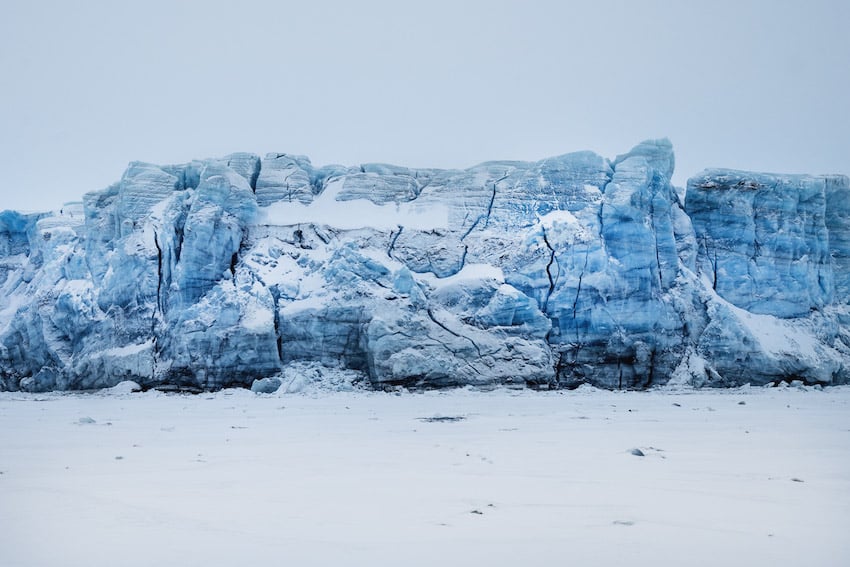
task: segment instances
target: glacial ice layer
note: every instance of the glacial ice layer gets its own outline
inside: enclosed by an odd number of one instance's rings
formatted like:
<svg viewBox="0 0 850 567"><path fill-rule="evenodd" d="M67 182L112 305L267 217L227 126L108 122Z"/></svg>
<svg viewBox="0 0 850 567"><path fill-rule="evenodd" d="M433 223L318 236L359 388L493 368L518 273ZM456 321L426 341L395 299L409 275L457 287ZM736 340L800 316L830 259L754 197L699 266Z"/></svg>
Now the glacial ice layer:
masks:
<svg viewBox="0 0 850 567"><path fill-rule="evenodd" d="M464 170L412 169L382 164L314 167L307 158L286 154L242 154L172 166L132 163L119 182L50 214L0 212L0 389L36 391L109 387L129 378L143 385L209 389L262 382L263 389L300 363L353 370L376 388L508 384L569 388L585 383L608 388L641 388L668 383L725 386L796 379L819 384L847 383L850 376L850 183L845 176L774 175L709 169L690 179L684 197L671 184L674 162L670 141L655 139L611 161L587 151L532 162L489 162Z"/></svg>

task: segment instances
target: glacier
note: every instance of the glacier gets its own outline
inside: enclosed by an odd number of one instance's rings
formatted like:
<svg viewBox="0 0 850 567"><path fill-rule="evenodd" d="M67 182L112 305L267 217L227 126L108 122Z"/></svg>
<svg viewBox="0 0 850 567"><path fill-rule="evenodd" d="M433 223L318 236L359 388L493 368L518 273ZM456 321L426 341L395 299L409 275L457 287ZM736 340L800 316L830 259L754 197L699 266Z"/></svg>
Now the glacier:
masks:
<svg viewBox="0 0 850 567"><path fill-rule="evenodd" d="M315 167L305 156L273 153L262 157L245 153L175 165L131 163L118 183L50 213L0 212L0 390L48 391L106 388L130 379L145 387L204 390L238 386L271 391L301 368L327 368L329 377L348 372L372 388L517 385L538 388L573 388L585 384L614 389L641 389L664 384L719 387L798 380L812 385L850 382L850 179L840 175L792 175L709 169L690 178L684 191L671 183L675 159L670 141L648 140L612 160L588 151L531 162L495 161L460 170L415 169L384 164Z"/></svg>

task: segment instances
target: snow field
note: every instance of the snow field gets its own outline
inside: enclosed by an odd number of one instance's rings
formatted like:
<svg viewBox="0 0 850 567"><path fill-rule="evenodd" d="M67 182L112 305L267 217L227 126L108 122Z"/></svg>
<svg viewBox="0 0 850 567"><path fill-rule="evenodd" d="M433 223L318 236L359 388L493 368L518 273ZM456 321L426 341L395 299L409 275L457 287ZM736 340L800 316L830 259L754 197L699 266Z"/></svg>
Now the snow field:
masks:
<svg viewBox="0 0 850 567"><path fill-rule="evenodd" d="M615 392L588 390L549 392L460 390L398 395L366 392L260 395L236 389L194 396L150 392L62 395L0 394L0 564L5 566L192 565L729 565L838 566L850 564L850 543L845 534L850 507L850 387L815 390L745 388L726 391Z"/></svg>

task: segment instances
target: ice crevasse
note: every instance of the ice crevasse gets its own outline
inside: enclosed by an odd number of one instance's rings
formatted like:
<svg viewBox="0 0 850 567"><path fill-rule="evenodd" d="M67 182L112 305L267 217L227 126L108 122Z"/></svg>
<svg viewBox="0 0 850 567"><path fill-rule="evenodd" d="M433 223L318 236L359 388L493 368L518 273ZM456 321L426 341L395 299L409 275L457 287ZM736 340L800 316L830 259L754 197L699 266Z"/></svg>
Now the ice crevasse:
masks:
<svg viewBox="0 0 850 567"><path fill-rule="evenodd" d="M671 382L696 386L730 386L788 380L832 385L850 381L850 184L846 176L781 175L710 169L691 177L684 192L670 184L675 160L669 140L649 140L611 161L592 152L572 153L535 162L488 162L463 170L414 169L382 164L314 167L306 156L241 154L178 165L130 164L120 181L51 213L0 212L0 390L42 391L109 387L128 379L147 387L213 388L251 385L255 379L277 376L298 363L353 371L374 388L509 384L569 388L586 383L605 388L643 388Z"/></svg>

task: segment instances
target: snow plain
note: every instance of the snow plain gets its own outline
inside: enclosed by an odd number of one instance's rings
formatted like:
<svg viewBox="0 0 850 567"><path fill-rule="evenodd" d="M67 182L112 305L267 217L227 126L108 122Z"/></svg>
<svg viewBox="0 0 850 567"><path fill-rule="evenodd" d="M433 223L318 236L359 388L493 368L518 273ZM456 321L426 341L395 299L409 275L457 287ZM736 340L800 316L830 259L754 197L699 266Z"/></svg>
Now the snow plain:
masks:
<svg viewBox="0 0 850 567"><path fill-rule="evenodd" d="M550 392L462 390L403 394L361 392L261 395L238 389L194 396L156 393L52 394L0 393L0 559L2 566L223 565L652 565L840 566L850 564L850 387L819 390L776 389L616 392L588 390Z"/></svg>

